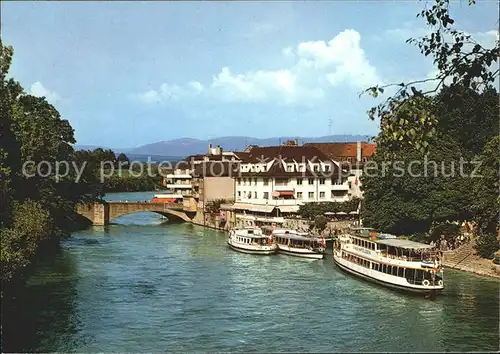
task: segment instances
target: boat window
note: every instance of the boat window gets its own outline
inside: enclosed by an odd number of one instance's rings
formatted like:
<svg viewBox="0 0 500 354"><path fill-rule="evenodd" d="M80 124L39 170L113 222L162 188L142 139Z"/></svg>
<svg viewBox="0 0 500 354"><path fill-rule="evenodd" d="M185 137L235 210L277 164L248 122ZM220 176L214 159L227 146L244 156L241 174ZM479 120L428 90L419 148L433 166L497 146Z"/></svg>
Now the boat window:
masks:
<svg viewBox="0 0 500 354"><path fill-rule="evenodd" d="M398 267L393 266L392 271L392 275L397 276L398 272Z"/></svg>
<svg viewBox="0 0 500 354"><path fill-rule="evenodd" d="M400 277L404 277L404 268L399 267L398 270L398 274L396 274Z"/></svg>

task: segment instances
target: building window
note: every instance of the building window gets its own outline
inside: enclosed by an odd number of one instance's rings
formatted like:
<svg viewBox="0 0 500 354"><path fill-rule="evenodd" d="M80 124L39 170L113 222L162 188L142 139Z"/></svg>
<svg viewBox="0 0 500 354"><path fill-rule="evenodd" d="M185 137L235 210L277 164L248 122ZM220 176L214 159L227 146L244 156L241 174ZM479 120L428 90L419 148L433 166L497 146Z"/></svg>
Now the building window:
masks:
<svg viewBox="0 0 500 354"><path fill-rule="evenodd" d="M301 192L297 192L297 199L302 199L303 197L303 193Z"/></svg>
<svg viewBox="0 0 500 354"><path fill-rule="evenodd" d="M352 185L350 181L348 183L348 188L351 189L352 187Z"/></svg>
<svg viewBox="0 0 500 354"><path fill-rule="evenodd" d="M257 178L254 178L254 185L257 185Z"/></svg>
<svg viewBox="0 0 500 354"><path fill-rule="evenodd" d="M362 160L363 162L367 162L367 157L363 157Z"/></svg>
<svg viewBox="0 0 500 354"><path fill-rule="evenodd" d="M269 193L268 192L264 192L263 194L263 198L265 199L269 199Z"/></svg>
<svg viewBox="0 0 500 354"><path fill-rule="evenodd" d="M293 172L293 165L287 165L287 172Z"/></svg>
<svg viewBox="0 0 500 354"><path fill-rule="evenodd" d="M309 178L308 180L308 184L311 185L315 184L314 183L314 178Z"/></svg>
<svg viewBox="0 0 500 354"><path fill-rule="evenodd" d="M246 178L244 178L243 181L243 185L246 185Z"/></svg>
<svg viewBox="0 0 500 354"><path fill-rule="evenodd" d="M308 199L314 199L314 192L309 192L308 195Z"/></svg>
<svg viewBox="0 0 500 354"><path fill-rule="evenodd" d="M238 191L237 195L239 199L240 197L241 199L241 191Z"/></svg>
<svg viewBox="0 0 500 354"><path fill-rule="evenodd" d="M301 178L297 178L297 185L302 185L303 179Z"/></svg>
<svg viewBox="0 0 500 354"><path fill-rule="evenodd" d="M313 169L316 173L317 172L319 171L319 166L318 165L314 165Z"/></svg>
<svg viewBox="0 0 500 354"><path fill-rule="evenodd" d="M344 191L340 191L332 190L331 193L331 198L344 197L346 196L346 192Z"/></svg>
<svg viewBox="0 0 500 354"><path fill-rule="evenodd" d="M255 190L254 194L254 198L257 199L257 193Z"/></svg>
<svg viewBox="0 0 500 354"><path fill-rule="evenodd" d="M326 172L329 172L330 170L330 166L329 165L325 165L324 168Z"/></svg>
<svg viewBox="0 0 500 354"><path fill-rule="evenodd" d="M268 178L264 178L263 181L264 186L267 186L269 183L269 179Z"/></svg>
<svg viewBox="0 0 500 354"><path fill-rule="evenodd" d="M341 185L342 183L340 175L338 178L332 178L331 180L331 184L334 185Z"/></svg>
<svg viewBox="0 0 500 354"><path fill-rule="evenodd" d="M240 185L241 184L241 180L239 177L237 180L237 184Z"/></svg>
<svg viewBox="0 0 500 354"><path fill-rule="evenodd" d="M325 178L320 178L319 183L323 185L325 184Z"/></svg>
<svg viewBox="0 0 500 354"><path fill-rule="evenodd" d="M325 192L320 192L320 199L324 199L325 197Z"/></svg>

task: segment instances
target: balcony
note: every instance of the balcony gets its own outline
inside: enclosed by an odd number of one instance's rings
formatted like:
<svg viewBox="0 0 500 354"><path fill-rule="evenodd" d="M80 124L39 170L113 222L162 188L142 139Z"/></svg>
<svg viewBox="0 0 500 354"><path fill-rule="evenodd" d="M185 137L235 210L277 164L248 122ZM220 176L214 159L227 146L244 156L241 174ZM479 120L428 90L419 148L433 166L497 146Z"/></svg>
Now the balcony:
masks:
<svg viewBox="0 0 500 354"><path fill-rule="evenodd" d="M342 184L338 185L331 185L331 190L338 191L347 191L349 190L349 186L346 184Z"/></svg>
<svg viewBox="0 0 500 354"><path fill-rule="evenodd" d="M168 184L167 183L166 188L171 189L191 189L192 187L192 185L187 183L176 183L174 184Z"/></svg>
<svg viewBox="0 0 500 354"><path fill-rule="evenodd" d="M166 177L168 179L190 179L193 177L189 174L167 174Z"/></svg>
<svg viewBox="0 0 500 354"><path fill-rule="evenodd" d="M275 185L274 188L274 190L279 192L282 191L294 191L294 190L293 186L283 185Z"/></svg>

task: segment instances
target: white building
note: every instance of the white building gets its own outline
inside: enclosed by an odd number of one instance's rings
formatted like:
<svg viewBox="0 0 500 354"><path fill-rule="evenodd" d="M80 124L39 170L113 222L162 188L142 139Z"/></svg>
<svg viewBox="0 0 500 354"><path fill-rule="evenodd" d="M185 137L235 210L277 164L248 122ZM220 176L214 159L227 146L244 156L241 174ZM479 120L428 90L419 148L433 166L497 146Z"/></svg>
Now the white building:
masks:
<svg viewBox="0 0 500 354"><path fill-rule="evenodd" d="M235 193L235 201L241 203L274 206L278 206L282 212L298 210L298 205L309 202L341 202L350 200L347 176L342 176L342 172L336 162L330 159L319 150L313 147L299 146L279 146L275 147L258 147L251 149L250 154L240 165L240 175L236 178Z"/></svg>
<svg viewBox="0 0 500 354"><path fill-rule="evenodd" d="M307 143L303 146L315 147L323 153L329 158L339 163L341 168L348 171L347 183L348 185L348 194L352 197L362 198L362 186L360 181L365 163L366 163L372 160L376 149L376 144L365 142L345 142L341 143Z"/></svg>

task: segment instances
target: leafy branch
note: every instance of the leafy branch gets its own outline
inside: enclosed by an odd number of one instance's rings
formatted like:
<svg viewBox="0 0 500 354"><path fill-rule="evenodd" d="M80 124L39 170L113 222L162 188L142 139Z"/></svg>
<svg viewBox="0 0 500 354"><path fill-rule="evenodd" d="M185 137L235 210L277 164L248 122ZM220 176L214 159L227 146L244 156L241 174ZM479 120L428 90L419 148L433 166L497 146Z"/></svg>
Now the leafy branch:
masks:
<svg viewBox="0 0 500 354"><path fill-rule="evenodd" d="M406 42L418 46L424 57L433 56L433 64L438 68L438 74L434 77L407 82L395 83L370 87L363 91L360 95L368 94L376 98L379 94L383 94L387 88L397 87L396 92L380 104L367 111L370 120L381 119L381 134L374 140L380 144L399 145L405 143L425 153L433 132L432 128L435 124L436 119L429 110L430 106L422 103L430 103L423 98L439 91L444 85L446 80L451 80L450 87L459 86L477 91L491 86L499 75L500 70L491 70L491 66L499 60L500 51L498 39L494 48L490 49L485 48L478 43L468 34L453 28L454 22L449 13L449 0L435 0L434 5L430 8L425 7L416 17L424 19L433 31L429 34L418 39L410 38ZM417 87L430 82L438 82L434 88L425 91ZM476 3L470 0L469 5ZM412 120L410 124L404 120Z"/></svg>

